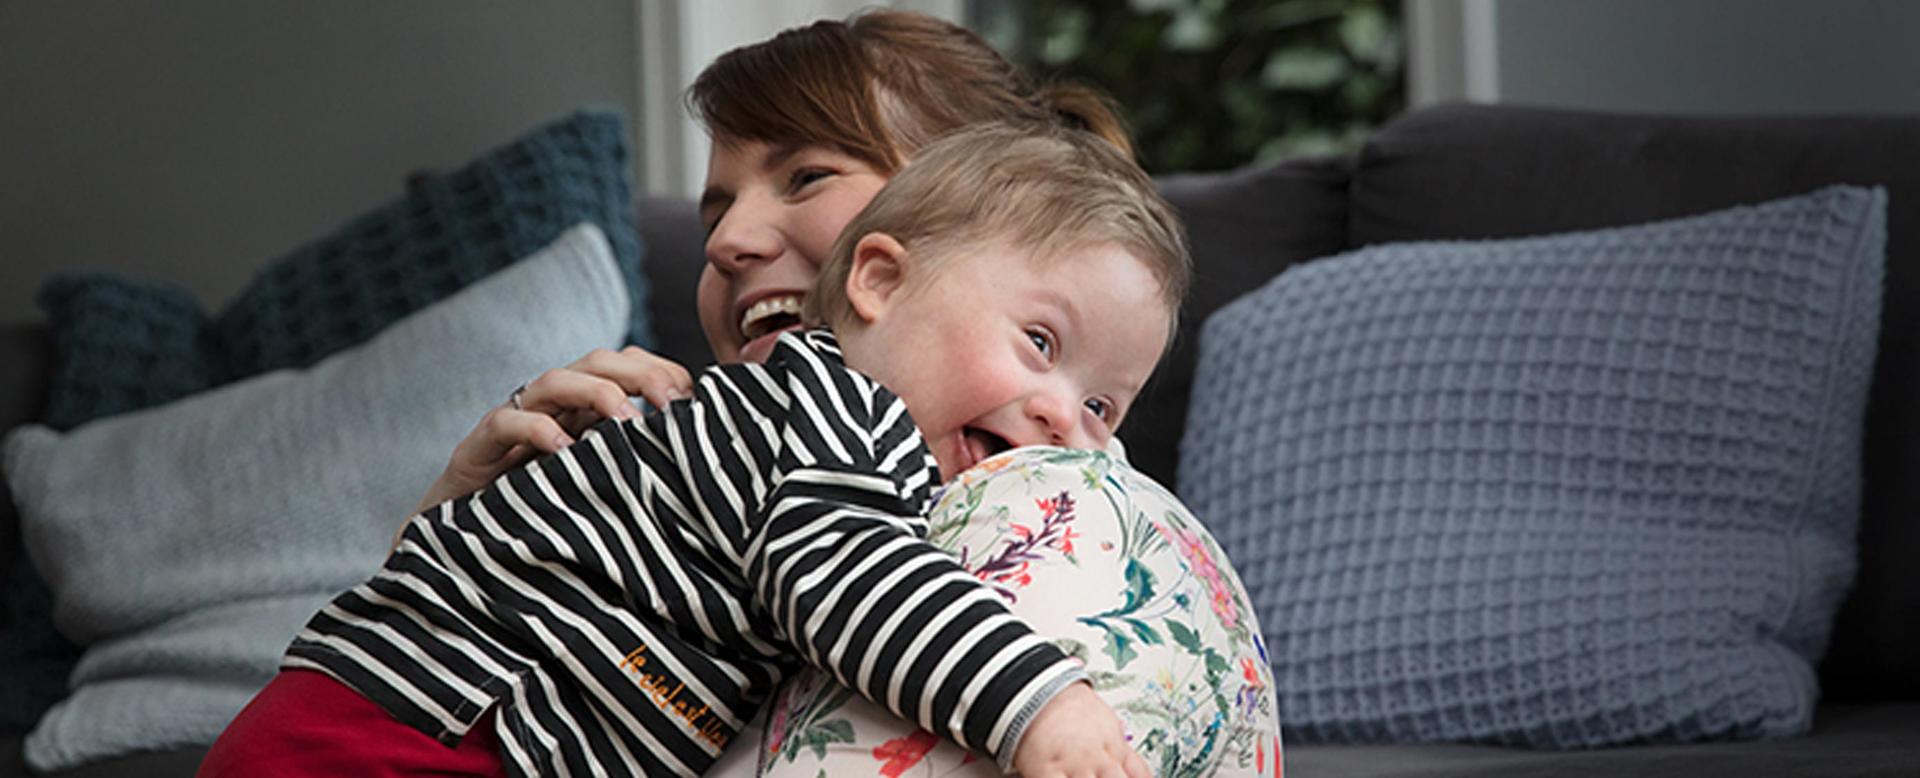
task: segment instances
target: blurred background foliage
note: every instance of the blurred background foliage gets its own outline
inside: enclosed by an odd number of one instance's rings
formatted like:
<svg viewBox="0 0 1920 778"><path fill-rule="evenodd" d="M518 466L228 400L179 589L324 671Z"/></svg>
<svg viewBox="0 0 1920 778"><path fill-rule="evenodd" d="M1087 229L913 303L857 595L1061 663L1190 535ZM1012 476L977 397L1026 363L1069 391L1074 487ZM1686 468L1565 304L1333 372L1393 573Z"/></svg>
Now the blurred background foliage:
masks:
<svg viewBox="0 0 1920 778"><path fill-rule="evenodd" d="M1228 169L1253 161L1300 155L1335 153L1356 149L1366 132L1402 110L1406 100L1405 55L1400 0L973 0L968 22L1002 52L1041 76L1071 79L1101 87L1116 99L1135 133L1142 163L1151 173Z"/></svg>

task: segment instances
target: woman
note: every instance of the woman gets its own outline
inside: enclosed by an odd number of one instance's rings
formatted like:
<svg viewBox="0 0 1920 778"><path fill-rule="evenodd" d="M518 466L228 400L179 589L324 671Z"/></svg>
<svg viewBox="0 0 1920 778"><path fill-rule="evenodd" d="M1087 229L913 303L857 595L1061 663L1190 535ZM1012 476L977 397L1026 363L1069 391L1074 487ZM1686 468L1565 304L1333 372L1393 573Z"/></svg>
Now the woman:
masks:
<svg viewBox="0 0 1920 778"><path fill-rule="evenodd" d="M689 91L689 105L715 139L701 215L710 238L698 295L701 320L717 363L763 359L776 331L799 326L792 297L807 288L839 231L916 149L939 134L982 121L1063 121L1086 128L1131 154L1131 141L1118 119L1095 92L1073 87L1039 88L970 31L928 16L877 10L842 22L827 21L785 32L768 41L729 52L704 70ZM633 413L627 397L640 395L656 407L686 395L692 384L686 368L634 347L617 352L597 351L529 382L515 397L518 407L496 407L456 448L444 472L423 497L419 510L471 492L539 453L557 452L594 419ZM729 145L808 146L813 158L787 161L795 178L739 193L746 160ZM775 309L771 317L742 322L745 306L762 301Z"/></svg>
<svg viewBox="0 0 1920 778"><path fill-rule="evenodd" d="M918 14L876 11L787 31L765 42L728 52L703 71L690 90L688 103L715 140L699 211L708 236L698 298L701 322L717 361L764 360L779 333L798 327L801 302L839 232L919 147L941 134L984 120L1083 127L1131 153L1125 129L1097 94L1078 88L1041 89L966 29ZM936 540L1001 590L1018 615L1086 658L1089 670L1109 683L1102 693L1127 721L1137 747L1162 774L1279 770L1279 741L1266 658L1242 589L1208 537L1168 493L1121 463L1097 452L1027 449L994 458L955 480L935 511ZM521 461L571 445L573 435L599 417L632 415L632 394L661 406L690 392L690 374L680 366L631 346L622 352L598 351L535 379L486 416L458 447L421 508L473 491ZM837 773L862 760L888 774L931 762L958 766L969 757L817 674L801 674L778 695L758 757L764 772Z"/></svg>

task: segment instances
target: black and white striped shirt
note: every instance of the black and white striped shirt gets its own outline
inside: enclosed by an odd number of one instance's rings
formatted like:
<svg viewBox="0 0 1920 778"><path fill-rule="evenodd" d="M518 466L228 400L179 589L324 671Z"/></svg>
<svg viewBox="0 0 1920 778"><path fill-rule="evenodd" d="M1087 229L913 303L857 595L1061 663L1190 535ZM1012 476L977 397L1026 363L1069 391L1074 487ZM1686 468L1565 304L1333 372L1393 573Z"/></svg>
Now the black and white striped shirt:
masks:
<svg viewBox="0 0 1920 778"><path fill-rule="evenodd" d="M1007 764L1028 722L1055 693L1085 675L1074 662L1011 615L992 591L927 541L924 512L939 475L924 441L895 394L846 367L832 335L815 331L782 337L766 365L723 365L701 373L692 398L636 421L599 423L574 446L507 474L480 493L437 506L414 518L381 571L319 612L290 647L283 666L321 670L349 685L406 723L451 745L495 703L506 761L518 775L694 775L704 771L798 661L821 666L899 715Z"/></svg>

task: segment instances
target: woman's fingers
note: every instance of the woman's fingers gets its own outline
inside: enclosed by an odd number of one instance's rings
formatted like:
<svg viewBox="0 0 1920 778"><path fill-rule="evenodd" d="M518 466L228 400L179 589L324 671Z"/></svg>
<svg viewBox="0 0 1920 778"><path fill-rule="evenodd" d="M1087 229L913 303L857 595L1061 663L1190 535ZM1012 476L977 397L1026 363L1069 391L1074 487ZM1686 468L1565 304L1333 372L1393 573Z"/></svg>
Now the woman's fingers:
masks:
<svg viewBox="0 0 1920 778"><path fill-rule="evenodd" d="M502 406L491 411L455 450L454 464L466 471L485 474L487 481L520 462L511 462L516 448L531 448L536 453L552 453L571 445L574 439L555 417L524 405L522 411Z"/></svg>
<svg viewBox="0 0 1920 778"><path fill-rule="evenodd" d="M525 410L555 415L568 432L575 434L603 418L627 419L639 415L628 398L639 395L658 408L688 396L691 390L691 375L682 366L633 346L618 352L598 348L566 368L550 370L528 383L521 396L521 407Z"/></svg>
<svg viewBox="0 0 1920 778"><path fill-rule="evenodd" d="M588 423L603 418L627 419L638 415L621 384L608 378L574 367L550 370L528 383L520 398L521 410L551 417L577 412L591 412L592 417Z"/></svg>
<svg viewBox="0 0 1920 778"><path fill-rule="evenodd" d="M568 367L572 370L589 374L611 381L627 396L641 396L654 407L663 407L673 401L690 396L692 388L691 375L683 366L634 346L628 346L617 352L598 348Z"/></svg>
<svg viewBox="0 0 1920 778"><path fill-rule="evenodd" d="M445 470L428 491L416 511L474 491L509 470L543 453L552 453L571 445L578 434L603 418L630 419L639 415L629 398L637 394L658 407L691 395L691 375L682 366L633 346L618 350L596 349L567 367L546 371L516 392L517 408L511 399L492 409L456 447Z"/></svg>
<svg viewBox="0 0 1920 778"><path fill-rule="evenodd" d="M542 453L551 453L572 444L572 438L554 418L539 412L514 409L502 406L494 409L456 446L442 474L431 486L416 509L415 513L449 499L473 492L508 470Z"/></svg>

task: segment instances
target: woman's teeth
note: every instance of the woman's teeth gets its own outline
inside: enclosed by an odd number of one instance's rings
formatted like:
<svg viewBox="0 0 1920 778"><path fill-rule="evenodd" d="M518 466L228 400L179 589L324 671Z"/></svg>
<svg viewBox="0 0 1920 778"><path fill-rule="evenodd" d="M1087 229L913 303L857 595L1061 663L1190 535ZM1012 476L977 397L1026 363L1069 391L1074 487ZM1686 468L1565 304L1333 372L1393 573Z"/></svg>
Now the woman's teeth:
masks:
<svg viewBox="0 0 1920 778"><path fill-rule="evenodd" d="M803 297L799 295L781 295L761 300L749 307L742 317L739 324L742 334L749 340L797 322L802 307Z"/></svg>

